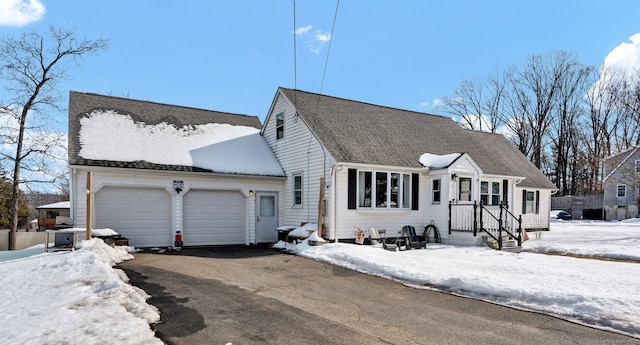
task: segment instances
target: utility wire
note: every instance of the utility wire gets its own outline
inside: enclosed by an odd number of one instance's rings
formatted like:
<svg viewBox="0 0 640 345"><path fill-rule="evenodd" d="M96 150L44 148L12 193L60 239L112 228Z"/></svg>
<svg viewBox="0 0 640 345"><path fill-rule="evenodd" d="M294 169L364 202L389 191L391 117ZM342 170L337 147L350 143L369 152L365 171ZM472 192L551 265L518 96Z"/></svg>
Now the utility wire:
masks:
<svg viewBox="0 0 640 345"><path fill-rule="evenodd" d="M320 91L319 93L322 94L323 86L327 68L328 64L331 47L331 46L333 39L334 31L338 12L340 1L338 0L336 6L336 8L332 25L331 33L331 37L330 37L328 49L326 57L325 64L324 68L321 82Z"/></svg>
<svg viewBox="0 0 640 345"><path fill-rule="evenodd" d="M297 51L296 28L296 2L297 1L293 0L293 50L294 78L294 106L297 107ZM296 116L297 114L297 109L296 111Z"/></svg>

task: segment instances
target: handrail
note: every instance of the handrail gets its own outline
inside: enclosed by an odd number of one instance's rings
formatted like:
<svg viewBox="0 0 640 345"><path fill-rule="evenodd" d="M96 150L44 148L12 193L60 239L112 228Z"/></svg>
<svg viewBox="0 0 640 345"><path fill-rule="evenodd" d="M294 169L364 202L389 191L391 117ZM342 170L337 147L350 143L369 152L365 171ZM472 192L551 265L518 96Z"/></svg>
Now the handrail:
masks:
<svg viewBox="0 0 640 345"><path fill-rule="evenodd" d="M474 236L477 236L477 232L484 232L490 237L498 243L498 249L502 249L502 242L503 232L507 234L512 238L517 239L518 246L522 246L522 215L516 217L508 208L507 204L502 203L498 205L499 209L493 209L493 212L485 205L482 202L478 203L475 200L473 204L453 204L450 200L449 205L449 234L451 234L453 229L452 217L453 213L453 207L473 207L473 222L472 227ZM494 220L497 224L497 234L495 235L485 227L486 222L485 209L490 216L490 222ZM514 226L508 225L509 218L517 222L517 235L513 231ZM493 214L499 210L499 215ZM472 229L462 230L463 231L469 231Z"/></svg>

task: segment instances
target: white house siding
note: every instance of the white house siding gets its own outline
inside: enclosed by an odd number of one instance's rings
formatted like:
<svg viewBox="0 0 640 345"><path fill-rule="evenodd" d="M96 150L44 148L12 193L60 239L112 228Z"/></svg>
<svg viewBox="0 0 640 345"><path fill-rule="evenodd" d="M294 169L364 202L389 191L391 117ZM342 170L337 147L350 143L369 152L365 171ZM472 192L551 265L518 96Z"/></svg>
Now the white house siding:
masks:
<svg viewBox="0 0 640 345"><path fill-rule="evenodd" d="M325 187L331 183L331 171L336 162L328 153L324 155L324 149L315 138L305 123L300 117L296 117L294 108L282 95L278 95L268 116L263 131L264 137L280 163L287 177L282 198L282 205L283 219L280 225L298 225L302 222L318 223L318 207L321 177L325 177ZM302 173L303 190L301 206L294 206L292 183L294 174ZM325 216L323 221L326 232L330 232L331 201L330 188L326 188L324 198L327 203ZM284 111L284 137L276 140L276 115Z"/></svg>
<svg viewBox="0 0 640 345"><path fill-rule="evenodd" d="M160 172L140 170L96 167L91 169L93 173L92 178L92 196L94 203L91 227L96 227L96 216L95 197L104 187L134 188L152 188L165 191L171 200L170 217L171 221L169 225L172 238L176 231L182 231L183 239L188 236L185 224L193 220L184 218L189 215L184 212L185 198L191 190L197 191L219 191L223 194L228 192L239 193L244 200L244 207L238 206L237 199L235 209L244 208L243 221L236 216L234 220L234 227L238 227L238 222L243 222L244 236L242 241L237 240L237 230L233 241L208 242L203 244L221 244L241 242L248 245L255 243L255 195L250 195L249 191L261 191L278 193L279 211L283 208L283 178L226 176L201 173L169 172ZM86 187L87 167L77 166L71 166L71 216L78 227L86 227ZM181 180L184 184L184 189L178 194L173 188L173 180ZM282 210L277 216L282 220ZM191 244L198 244L197 240Z"/></svg>
<svg viewBox="0 0 640 345"><path fill-rule="evenodd" d="M420 200L420 209L423 210L423 218L422 223L426 225L433 223L437 228L443 241L448 240L449 236L448 232L449 210L449 193L452 188L451 183L451 177L445 172L441 173L431 173L427 176L421 175ZM433 192L432 187L434 179L440 179L441 183L440 200L439 204L433 201Z"/></svg>

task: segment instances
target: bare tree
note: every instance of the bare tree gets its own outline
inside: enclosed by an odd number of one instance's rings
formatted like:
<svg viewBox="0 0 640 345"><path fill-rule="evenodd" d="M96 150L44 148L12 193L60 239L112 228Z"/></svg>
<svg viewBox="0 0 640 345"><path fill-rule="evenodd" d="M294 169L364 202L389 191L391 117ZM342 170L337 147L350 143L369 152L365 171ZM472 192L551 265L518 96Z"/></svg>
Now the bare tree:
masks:
<svg viewBox="0 0 640 345"><path fill-rule="evenodd" d="M569 68L561 79L559 87L555 97L555 117L551 124L550 137L553 154L550 162L554 167L553 178L559 189L558 195L562 196L575 193L577 188L575 174L572 170L579 154L579 133L581 129L578 123L579 119L584 113L584 105L583 100L584 96L591 85L588 77L593 69L576 64L573 68Z"/></svg>
<svg viewBox="0 0 640 345"><path fill-rule="evenodd" d="M577 58L571 54L560 50L554 54L544 55L533 55L529 57L526 64L521 68L514 68L514 73L510 74L513 88L512 95L514 104L524 116L530 126L532 135L531 152L530 159L538 168L542 168L542 158L545 145L545 137L548 133L549 126L554 119L553 108L556 104L556 97L569 70L578 64Z"/></svg>
<svg viewBox="0 0 640 345"><path fill-rule="evenodd" d="M442 100L448 112L453 116L459 118L460 125L466 128L481 131L496 132L499 127L500 115L505 86L504 81L498 72L494 75L491 75L485 80L480 79L466 80L462 82L454 92L453 97L444 97Z"/></svg>
<svg viewBox="0 0 640 345"><path fill-rule="evenodd" d="M13 166L9 173L12 184L11 196L12 212L12 224L9 242L9 249L15 249L15 238L18 225L18 214L20 185L26 183L21 174L23 170L43 171L45 165L43 159L54 152L60 141L60 137L48 134L46 120L53 118L49 112L63 112L63 107L59 106L64 94L57 87L59 82L68 77L67 64L71 62L79 63L79 58L88 53L94 53L107 48L108 42L103 39L93 40L76 38L74 29L60 29L51 26L46 36L34 31L23 35L19 38L5 37L0 41L0 74L7 99L0 100L0 111L13 122L14 128L2 127L3 141L16 149L10 154L2 153L2 159L8 161ZM34 131L39 134L30 136Z"/></svg>

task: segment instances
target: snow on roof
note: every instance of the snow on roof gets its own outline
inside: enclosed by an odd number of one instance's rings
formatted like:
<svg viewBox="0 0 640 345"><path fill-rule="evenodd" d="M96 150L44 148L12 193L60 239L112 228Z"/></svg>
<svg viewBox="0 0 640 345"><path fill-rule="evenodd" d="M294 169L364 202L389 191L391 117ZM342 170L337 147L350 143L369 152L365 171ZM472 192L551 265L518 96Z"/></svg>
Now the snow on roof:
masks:
<svg viewBox="0 0 640 345"><path fill-rule="evenodd" d="M70 201L62 201L60 202L55 203L44 205L42 205L35 208L39 209L63 209L70 208Z"/></svg>
<svg viewBox="0 0 640 345"><path fill-rule="evenodd" d="M420 156L419 161L424 167L431 169L436 169L445 168L451 165L456 159L462 155L461 153L454 153L442 155L433 154L425 153Z"/></svg>
<svg viewBox="0 0 640 345"><path fill-rule="evenodd" d="M258 129L247 126L236 126L228 124L212 123L201 125L185 126L181 128L165 123L150 125L134 121L129 115L125 115L109 110L97 110L80 120L81 126L79 137L81 147L79 155L86 159L128 162L141 161L157 164L197 167L223 173L276 176L282 176L284 172Z"/></svg>

